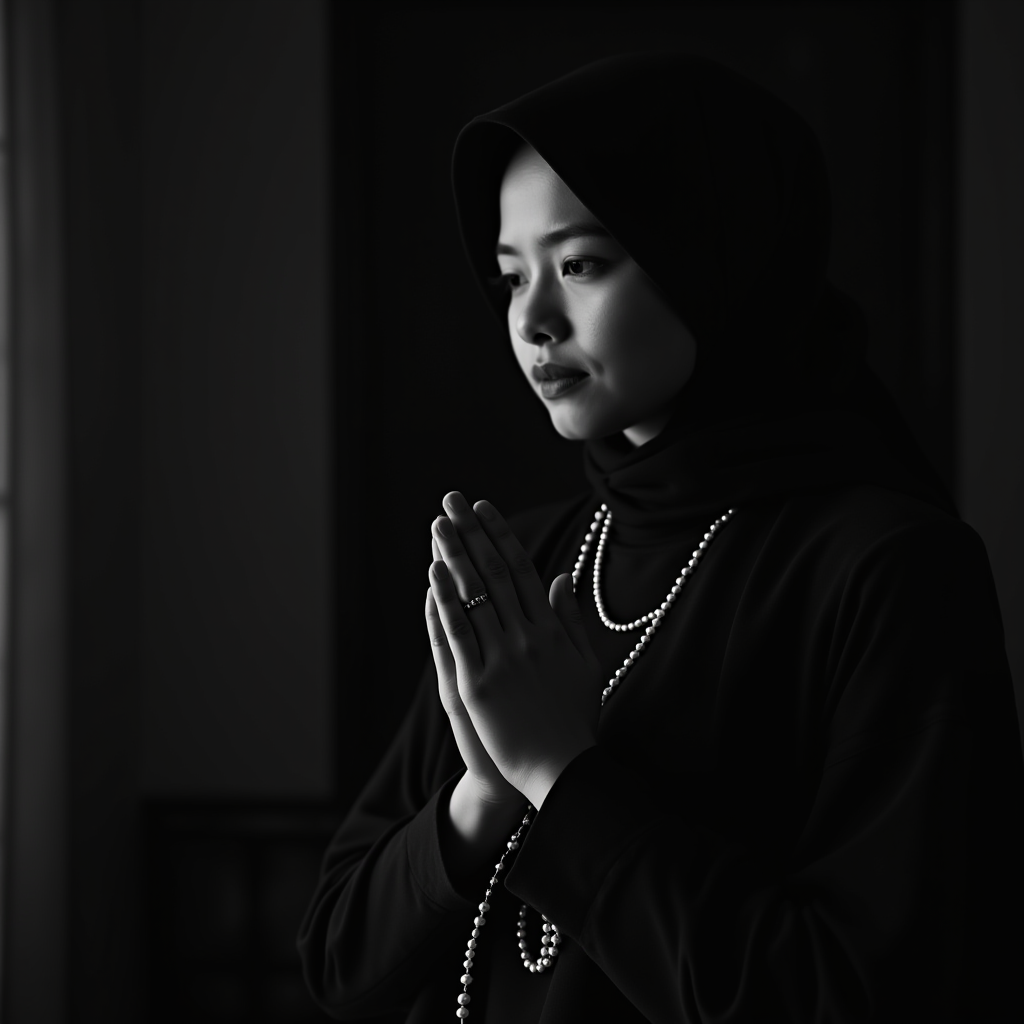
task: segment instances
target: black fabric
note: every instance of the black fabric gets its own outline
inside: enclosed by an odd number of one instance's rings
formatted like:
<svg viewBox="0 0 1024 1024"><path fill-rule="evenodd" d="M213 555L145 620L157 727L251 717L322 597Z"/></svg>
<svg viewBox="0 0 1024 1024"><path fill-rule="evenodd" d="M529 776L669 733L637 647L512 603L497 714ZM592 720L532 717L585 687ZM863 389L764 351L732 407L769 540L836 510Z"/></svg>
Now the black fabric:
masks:
<svg viewBox="0 0 1024 1024"><path fill-rule="evenodd" d="M995 594L982 545L971 529L925 503L874 487L853 487L754 503L741 509L710 549L644 657L602 713L598 747L574 760L552 789L496 898L480 944L470 1019L490 1024L628 1022L715 1024L757 1021L1019 1021L1024 1005L1021 991L1024 770ZM439 855L438 820L461 763L428 664L414 704L393 746L332 842L299 940L308 983L320 1005L344 1020L399 1010L412 1022L453 1020L462 955L490 865L481 865L478 891L456 892ZM615 529L606 562L608 612L626 619L654 606L708 523L696 516L670 542L635 531L627 543ZM533 511L512 520L546 582L572 566L598 497L591 495ZM544 977L529 976L518 963L514 926L520 898L556 921L568 937L559 964ZM587 587L579 592L592 642L609 676L634 643L601 627ZM539 918L530 914L531 942L539 944Z"/></svg>
<svg viewBox="0 0 1024 1024"><path fill-rule="evenodd" d="M603 578L609 615L627 621L656 606L715 516L736 507L639 663L602 713L597 746L572 761L551 790L492 905L477 956L470 1020L549 1024L628 1022L723 1024L757 1021L1019 1021L1024 1010L1021 985L1024 837L1024 764L996 597L983 545L959 518L882 389L862 365L856 307L824 282L826 187L813 138L795 115L742 80L705 62L660 56L648 65L634 57L585 69L472 124L460 138L453 173L467 248L482 283L492 272L498 174L518 136L529 140L644 268L698 336L698 369L664 432L638 449L620 436L589 441L583 450L590 489L574 500L536 507L511 520L545 581L571 569L596 507L605 501L615 513ZM393 745L334 838L299 939L308 986L322 1007L346 1020L398 1010L410 1022L454 1020L464 948L490 868L483 864L478 889L458 891L442 858L447 802L462 766L428 661L415 701ZM520 899L557 922L567 939L554 971L534 977L520 967L514 928ZM636 641L601 626L588 585L578 592L591 643L609 677ZM682 224L695 236L693 251L651 229ZM755 351L765 338L774 346L770 359ZM667 201L677 223L657 215Z"/></svg>

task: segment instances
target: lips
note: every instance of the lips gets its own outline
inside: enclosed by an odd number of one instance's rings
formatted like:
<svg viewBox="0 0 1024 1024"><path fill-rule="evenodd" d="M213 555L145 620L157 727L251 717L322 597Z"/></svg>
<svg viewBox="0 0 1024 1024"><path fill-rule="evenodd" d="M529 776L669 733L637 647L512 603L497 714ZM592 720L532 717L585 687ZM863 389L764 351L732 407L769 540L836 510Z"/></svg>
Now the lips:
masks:
<svg viewBox="0 0 1024 1024"><path fill-rule="evenodd" d="M587 372L580 369L551 362L541 364L535 364L530 371L532 376L537 382L573 377L580 377L587 376Z"/></svg>

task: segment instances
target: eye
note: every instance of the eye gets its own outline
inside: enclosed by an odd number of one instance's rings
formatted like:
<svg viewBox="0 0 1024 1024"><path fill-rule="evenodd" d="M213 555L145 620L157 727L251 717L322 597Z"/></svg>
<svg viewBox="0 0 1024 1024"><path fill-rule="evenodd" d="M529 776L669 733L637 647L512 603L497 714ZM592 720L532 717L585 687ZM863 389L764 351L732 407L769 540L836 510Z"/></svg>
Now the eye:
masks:
<svg viewBox="0 0 1024 1024"><path fill-rule="evenodd" d="M499 281L505 288L511 292L517 290L523 283L522 277L519 273L513 272L508 272L500 275Z"/></svg>
<svg viewBox="0 0 1024 1024"><path fill-rule="evenodd" d="M567 260L563 263L563 276L578 277L586 277L596 273L604 266L603 261L586 258L575 258Z"/></svg>

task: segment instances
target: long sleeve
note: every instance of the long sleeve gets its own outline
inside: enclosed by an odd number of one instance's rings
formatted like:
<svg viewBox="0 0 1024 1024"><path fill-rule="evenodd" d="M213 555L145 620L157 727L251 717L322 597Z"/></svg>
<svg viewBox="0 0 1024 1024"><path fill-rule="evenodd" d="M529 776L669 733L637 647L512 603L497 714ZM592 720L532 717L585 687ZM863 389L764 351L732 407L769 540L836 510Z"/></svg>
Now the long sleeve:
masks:
<svg viewBox="0 0 1024 1024"><path fill-rule="evenodd" d="M790 701L761 645L727 653L719 689L728 691L728 675L759 672L762 692L777 692L779 718L815 707L800 783L794 786L794 823L763 832L705 827L691 812L701 779L672 779L670 791L652 772L616 760L601 744L582 754L564 770L536 817L506 883L515 894L556 922L639 1011L654 1024L730 1024L743 1021L999 1021L1020 1019L1022 776L1020 744L998 613L985 552L970 529L947 521L901 529L869 548L838 584L817 595L823 612L805 659L824 675L818 703ZM784 634L752 581L736 614L764 635ZM791 756L781 730L776 760ZM760 765L748 762L736 774L758 773ZM733 640L753 632L734 624Z"/></svg>
<svg viewBox="0 0 1024 1024"><path fill-rule="evenodd" d="M342 1020L407 1009L419 995L441 954L455 966L475 906L453 890L440 857L437 817L463 768L438 700L432 664L428 664L408 713L387 754L333 839L324 857L320 881L300 931L298 943L308 987L323 1009Z"/></svg>

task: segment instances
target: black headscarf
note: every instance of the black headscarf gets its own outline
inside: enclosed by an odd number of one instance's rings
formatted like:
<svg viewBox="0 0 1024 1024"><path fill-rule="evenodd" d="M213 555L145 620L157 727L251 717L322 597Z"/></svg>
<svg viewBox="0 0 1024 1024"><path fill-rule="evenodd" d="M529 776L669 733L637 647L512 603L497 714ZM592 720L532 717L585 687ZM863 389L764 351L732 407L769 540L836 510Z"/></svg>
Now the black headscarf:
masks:
<svg viewBox="0 0 1024 1024"><path fill-rule="evenodd" d="M596 490L612 499L619 519L665 519L763 497L845 483L873 483L924 499L955 515L955 507L886 392L864 361L864 321L857 304L826 281L831 205L825 164L814 133L794 110L750 81L709 59L674 52L615 56L586 66L471 121L458 136L453 159L453 184L460 226L471 267L504 328L509 293L495 284L500 182L512 153L526 140L639 265L697 340L697 365L661 435L636 449L620 434L585 444L585 468Z"/></svg>

